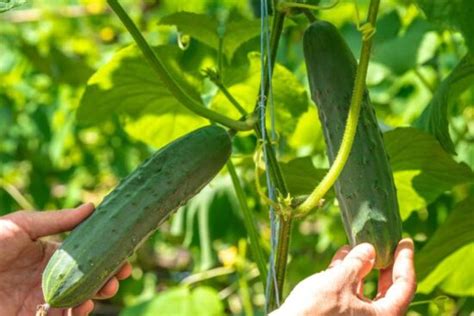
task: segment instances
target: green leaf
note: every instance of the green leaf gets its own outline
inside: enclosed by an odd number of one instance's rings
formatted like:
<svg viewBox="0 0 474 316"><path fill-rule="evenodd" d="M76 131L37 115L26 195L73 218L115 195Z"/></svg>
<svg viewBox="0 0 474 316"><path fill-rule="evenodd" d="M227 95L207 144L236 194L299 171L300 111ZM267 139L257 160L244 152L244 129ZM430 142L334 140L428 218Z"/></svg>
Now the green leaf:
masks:
<svg viewBox="0 0 474 316"><path fill-rule="evenodd" d="M303 113L299 118L293 133L288 138L288 142L291 147L296 149L300 151L305 151L310 152L314 149L320 151L324 151L324 140L322 132L321 124L319 120L317 111L315 106L309 105L307 112Z"/></svg>
<svg viewBox="0 0 474 316"><path fill-rule="evenodd" d="M384 133L385 146L390 159L395 181L402 219L406 219L413 211L424 207L434 200L441 194L446 191L451 189L456 185L473 181L474 175L471 169L465 164L454 161L451 156L444 151L435 138L428 134L413 128L397 128L397 129Z"/></svg>
<svg viewBox="0 0 474 316"><path fill-rule="evenodd" d="M470 0L417 0L417 2L426 15L428 19L442 26L446 26L460 30L463 34L469 48L474 53L474 19L472 18L474 15L474 1Z"/></svg>
<svg viewBox="0 0 474 316"><path fill-rule="evenodd" d="M276 64L274 69L273 78L273 92L275 112L276 130L285 133L292 133L296 126L297 120L294 119L302 115L307 110L308 104L308 98L305 88L291 72L280 64ZM260 55L257 53L249 53L249 59L250 63L246 66L240 66L229 69L225 74L224 81L229 91L242 106L249 112L253 111L258 93L260 81ZM221 113L226 113L231 117L238 117L239 113L222 93L218 92L211 102L211 107ZM270 118L270 106L267 106L268 115Z"/></svg>
<svg viewBox="0 0 474 316"><path fill-rule="evenodd" d="M187 203L181 210L180 218L173 219L173 225L176 221L180 221L181 226L179 230L184 233L183 247L197 250L194 256L194 270L199 271L206 270L215 265L217 254L212 242L218 241L225 243L230 243L241 238L245 238L246 234L239 208L233 189L230 177L217 177L196 196Z"/></svg>
<svg viewBox="0 0 474 316"><path fill-rule="evenodd" d="M175 25L179 31L192 37L216 50L219 50L219 23L215 18L206 14L202 14L187 12L177 12L160 19L160 24L165 25ZM231 60L236 50L244 43L260 34L260 20L249 20L242 18L235 18L225 25L223 34L223 48L224 54Z"/></svg>
<svg viewBox="0 0 474 316"><path fill-rule="evenodd" d="M159 23L162 25L173 25L177 27L178 31L190 36L215 49L218 49L219 43L219 38L217 32L219 24L217 20L213 17L208 15L183 11L171 14L162 18Z"/></svg>
<svg viewBox="0 0 474 316"><path fill-rule="evenodd" d="M300 157L285 163L281 163L280 166L286 181L289 191L293 196L297 196L306 195L310 194L316 186L321 180L327 171L327 169L316 169L312 162L311 157Z"/></svg>
<svg viewBox="0 0 474 316"><path fill-rule="evenodd" d="M0 13L2 13L10 10L18 6L22 5L27 1L25 0L1 0L0 3Z"/></svg>
<svg viewBox="0 0 474 316"><path fill-rule="evenodd" d="M416 268L418 279L422 280L429 275L439 263L459 249L470 243L474 242L474 211L473 207L474 203L474 197L469 197L456 205L456 206L451 212L444 223L441 225L428 242L416 256Z"/></svg>
<svg viewBox="0 0 474 316"><path fill-rule="evenodd" d="M454 145L449 134L448 108L466 89L473 88L474 82L474 54L467 54L452 71L441 83L435 93L431 101L414 124L414 126L435 136L446 151L455 155L455 150Z"/></svg>
<svg viewBox="0 0 474 316"><path fill-rule="evenodd" d="M108 119L114 113L123 116L126 130L135 138L143 141L155 147L159 147L182 135L207 123L205 119L197 116L185 107L169 92L167 88L147 63L136 46L132 45L117 52L108 63L101 67L90 79L87 85L77 112L77 118L81 123L96 124ZM201 79L194 74L200 66L199 62L192 65L187 64L188 55L174 46L161 46L156 48L156 52L161 58L175 79L185 91L197 101L202 103L198 89Z"/></svg>
<svg viewBox="0 0 474 316"><path fill-rule="evenodd" d="M231 60L236 50L244 43L260 35L260 20L248 20L243 18L235 19L235 18L227 24L225 33L223 46L226 56Z"/></svg>
<svg viewBox="0 0 474 316"><path fill-rule="evenodd" d="M453 271L444 279L440 285L440 288L446 293L456 296L474 296L474 270L471 265L474 261L474 243L471 243L462 248L448 258L446 263L446 267L451 267Z"/></svg>
<svg viewBox="0 0 474 316"><path fill-rule="evenodd" d="M168 112L159 115L153 114L145 114L135 118L124 118L125 130L130 136L147 144L155 148L160 148L172 141L192 131L209 124L209 121L190 112L183 111L179 108L173 108L168 110Z"/></svg>
<svg viewBox="0 0 474 316"><path fill-rule="evenodd" d="M474 259L474 243L471 242L463 247L457 249L451 254L446 257L432 270L430 274L419 283L417 292L427 294L431 293L437 287L442 289L445 293L457 296L474 296L474 284L472 281L474 277L474 269L472 269L472 263Z"/></svg>
<svg viewBox="0 0 474 316"><path fill-rule="evenodd" d="M78 121L85 123L96 123L109 118L112 113L127 114L133 117L137 117L147 113L162 114L172 111L189 114L191 113L175 99L145 60L135 45L131 45L117 52L108 63L103 66L92 76L88 82L77 113ZM178 82L185 88L187 93L197 100L201 99L196 87L195 79L189 75L185 77L180 69L179 61L182 57L182 51L173 46L161 46L156 48L156 52L163 60ZM192 84L194 79L194 87Z"/></svg>
<svg viewBox="0 0 474 316"><path fill-rule="evenodd" d="M378 42L374 49L374 55L373 60L388 66L394 73L400 75L413 68L417 65L418 50L425 34L432 29L431 25L423 20L419 19L414 21L402 35L381 41Z"/></svg>
<svg viewBox="0 0 474 316"><path fill-rule="evenodd" d="M153 316L157 315L164 316L215 316L224 315L224 310L223 305L216 291L212 288L203 286L197 287L192 290L187 287L182 286L169 289L157 295L151 300L126 308L120 313L120 316L133 316L137 315L146 316Z"/></svg>
<svg viewBox="0 0 474 316"><path fill-rule="evenodd" d="M31 45L24 41L21 44L21 49L23 53L34 66L38 70L50 76L54 81L77 86L78 85L83 85L93 73L93 69L88 66L86 62L77 56L67 54L53 44L52 43L47 52L40 52L38 45Z"/></svg>

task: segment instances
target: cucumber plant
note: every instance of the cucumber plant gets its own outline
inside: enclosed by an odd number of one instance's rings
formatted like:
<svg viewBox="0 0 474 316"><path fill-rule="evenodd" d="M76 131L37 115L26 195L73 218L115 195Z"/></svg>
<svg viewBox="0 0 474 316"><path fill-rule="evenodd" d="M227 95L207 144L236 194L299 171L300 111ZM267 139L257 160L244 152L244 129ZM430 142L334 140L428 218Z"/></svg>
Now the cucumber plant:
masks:
<svg viewBox="0 0 474 316"><path fill-rule="evenodd" d="M132 121L145 114L156 115L156 109L150 106L141 113L131 96L121 85L133 65L144 82L152 74L157 76L145 84L148 90L142 95L135 78L131 79L134 95L147 99L158 91L165 92L155 104L173 99L173 111L188 115L192 113L200 124L217 124L194 131L162 148L117 186L103 201L92 216L74 230L51 259L43 276L43 287L46 304L52 307L72 307L91 297L112 276L127 257L177 208L193 196L214 177L225 164L232 180L250 244L252 258L266 287L267 311L275 309L282 300L293 223L321 207L340 211L347 238L352 245L368 241L375 246L377 254L375 268L386 269L392 262L395 248L402 235L402 215L407 218L402 199L399 203L388 152L393 153L384 141L365 83L369 59L378 53L371 51L380 1L370 0L367 23L358 29L362 31L361 53L358 63L337 27L321 19L313 11L333 8L339 1L298 0L263 3L251 0L255 14L262 18L261 25L271 21L271 33L261 26L262 42L270 46L248 59L250 72L260 72L260 86L256 88L255 80L237 78L238 62L257 41L249 41L242 55L236 57L239 45L229 45L232 27L243 33L240 25L234 21L225 27L203 15L187 12L167 16L163 25L177 25L179 35L189 39L186 54L193 51L198 40L208 60L201 63L194 59L186 60L187 64L209 65L215 61L216 69L207 68L204 72L206 90L204 95L194 85L196 69L189 71L183 63L172 64L170 56L186 56L175 53L173 45L152 48L117 0L107 0L111 7L137 43L115 55L104 71L93 76L88 84L88 107L80 109L81 117L87 117L96 106L94 98L107 91L107 106L100 112L108 114L108 109L116 109L118 115L133 116ZM327 153L330 168L313 177L317 180L305 194L293 194L295 179L285 173L285 165L280 163L279 154L285 159L301 155L299 148L288 146L286 131L280 131L281 139L266 129L265 104L273 98L272 93L287 88L271 81L282 67L276 64L278 46L281 36L287 48L298 39L302 49L297 65L306 64L310 93L319 115L312 126L320 124L325 144L311 152L321 158ZM471 54L467 52L456 76L450 76L425 115L422 125L432 133L449 138L447 123L441 134L438 128L439 119L447 110L445 99L458 95L450 90L465 91L473 79ZM277 249L271 249L274 266L267 264L267 248L262 246L255 215L247 204L249 191L255 194L256 205L271 206L275 213L271 213L272 243ZM254 137L247 153L254 156L256 187L244 187L238 171L250 171L248 157L229 160L233 137L240 140L250 134ZM275 108L276 113L284 107L294 109L294 99L288 97ZM205 22L205 31L192 29L198 22L190 23L190 18ZM338 205L323 202L332 200L332 194L326 195L334 185ZM259 177L261 169L267 173L266 194ZM300 118L289 110L278 119L286 120ZM257 102L252 96L247 99L250 84L258 91ZM226 101L234 107L227 113L218 105ZM433 199L450 189L440 185L439 192L425 199ZM294 21L297 25L288 36L282 32L288 23L292 29ZM246 260L240 260L237 274L245 272ZM126 96L127 104L113 104L122 94ZM211 238L206 238L207 246L202 253L211 253ZM123 80L115 84L122 89L110 88L110 80ZM255 34L255 23L248 26L248 33ZM134 137L143 131L134 132L125 131ZM263 7L271 8L271 12L260 12ZM251 304L246 303L246 311L252 311ZM189 232L195 226L186 223ZM392 19L389 24L391 28L397 23ZM233 135L246 132L242 138ZM288 83L288 90L297 89ZM257 58L260 69L254 66ZM129 70L115 73L120 68ZM277 215L278 225L272 219ZM240 285L246 288L245 279Z"/></svg>

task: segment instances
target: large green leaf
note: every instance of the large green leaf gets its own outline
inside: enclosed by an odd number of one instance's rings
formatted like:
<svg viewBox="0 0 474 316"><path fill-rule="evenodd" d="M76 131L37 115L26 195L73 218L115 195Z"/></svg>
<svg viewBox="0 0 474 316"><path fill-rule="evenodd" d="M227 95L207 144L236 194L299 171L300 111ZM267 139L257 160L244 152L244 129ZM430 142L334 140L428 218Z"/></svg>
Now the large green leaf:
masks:
<svg viewBox="0 0 474 316"><path fill-rule="evenodd" d="M474 1L470 0L417 0L417 2L429 19L441 25L456 28L462 32L471 51L474 52L474 19L472 18L474 15Z"/></svg>
<svg viewBox="0 0 474 316"><path fill-rule="evenodd" d="M217 49L219 44L218 28L219 24L215 18L211 16L203 14L181 11L183 12L176 12L162 18L159 23L163 25L173 25L177 27L178 31L190 36L215 49Z"/></svg>
<svg viewBox="0 0 474 316"><path fill-rule="evenodd" d="M187 12L177 12L160 19L160 24L167 25L175 25L178 30L217 50L219 49L219 22L214 18L206 14L202 14ZM244 43L260 34L260 20L248 20L241 17L239 18L234 17L232 21L223 26L223 50L225 54L230 60L237 49Z"/></svg>
<svg viewBox="0 0 474 316"><path fill-rule="evenodd" d="M311 157L301 157L292 160L286 163L281 163L280 165L288 187L290 193L295 196L304 195L309 195L323 177L327 171L327 169L316 169L312 162Z"/></svg>
<svg viewBox="0 0 474 316"><path fill-rule="evenodd" d="M192 290L188 287L181 286L169 289L157 295L151 300L126 308L120 313L120 316L153 316L157 315L164 316L215 316L224 315L224 310L223 305L217 293L213 288L201 286L197 287Z"/></svg>
<svg viewBox="0 0 474 316"><path fill-rule="evenodd" d="M452 270L450 274L440 283L439 287L446 293L456 296L474 296L474 271L472 263L474 262L474 243L470 243L457 251L446 260L446 267L450 267ZM444 261L441 265L445 265Z"/></svg>
<svg viewBox="0 0 474 316"><path fill-rule="evenodd" d="M387 66L396 74L400 75L417 66L418 51L425 34L432 29L431 25L424 20L418 19L413 22L402 35L385 39L379 39L374 48L374 60Z"/></svg>
<svg viewBox="0 0 474 316"><path fill-rule="evenodd" d="M276 128L279 132L288 133L293 132L297 122L296 118L300 116L307 110L308 104L307 94L305 88L291 72L280 64L276 64L274 69L272 85L273 91L275 112ZM249 64L246 66L237 66L228 70L225 74L224 82L226 82L229 91L242 106L249 112L253 111L258 93L260 81L260 55L256 53L249 53ZM211 107L220 112L232 117L238 117L239 113L222 93L218 92L211 102ZM270 105L266 108L270 112Z"/></svg>
<svg viewBox="0 0 474 316"><path fill-rule="evenodd" d="M440 84L432 100L415 123L414 126L430 133L436 137L445 150L455 155L455 150L454 145L449 134L448 123L448 107L453 101L457 99L459 95L469 88L473 89L474 81L474 54L467 54L445 79Z"/></svg>
<svg viewBox="0 0 474 316"><path fill-rule="evenodd" d="M474 197L469 197L461 202L454 208L440 228L436 231L429 241L416 256L416 268L418 279L422 280L429 275L440 262L459 249L468 244L474 242Z"/></svg>
<svg viewBox="0 0 474 316"><path fill-rule="evenodd" d="M198 128L209 124L209 121L190 112L182 112L179 110L170 109L169 113L158 114L148 114L142 115L136 118L124 118L125 129L128 134L135 139L139 140L155 148L159 148L180 137Z"/></svg>
<svg viewBox="0 0 474 316"><path fill-rule="evenodd" d="M412 211L422 208L426 206L444 192L459 184L474 181L474 175L471 169L465 164L454 161L451 156L444 151L435 138L428 134L413 128L399 128L385 133L384 136L386 149L389 156L395 181L402 218L405 219L410 215Z"/></svg>
<svg viewBox="0 0 474 316"><path fill-rule="evenodd" d="M25 3L27 1L25 0L4 0L0 1L0 13L2 13L12 9Z"/></svg>
<svg viewBox="0 0 474 316"><path fill-rule="evenodd" d="M77 117L80 122L96 124L109 118L114 113L123 117L126 129L133 137L154 146L159 147L182 135L207 123L203 118L197 116L186 108L173 96L144 59L136 46L132 45L117 52L108 63L101 67L90 79L87 85L77 112ZM201 80L192 72L196 72L200 64L189 66L187 54L174 46L161 46L156 48L156 52L164 62L167 68L178 83L187 93L197 101L202 103L198 89Z"/></svg>
<svg viewBox="0 0 474 316"><path fill-rule="evenodd" d="M92 76L88 82L77 113L78 120L85 123L96 123L109 118L112 113L125 114L135 117L150 113L155 114L162 114L172 112L189 115L190 111L183 106L174 98L143 57L141 53L134 44L117 52L108 63L103 66ZM184 76L179 63L183 53L175 46L159 46L156 51L180 85L184 87L189 95L199 102L200 96L197 90L195 79L190 76Z"/></svg>
<svg viewBox="0 0 474 316"><path fill-rule="evenodd" d="M83 85L93 73L93 69L88 66L86 62L77 56L73 55L67 54L52 43L47 52L42 52L37 45L30 45L25 41L21 43L21 50L32 64L40 71L50 76L54 81L74 85Z"/></svg>
<svg viewBox="0 0 474 316"><path fill-rule="evenodd" d="M463 296L474 296L474 284L472 281L474 277L474 269L472 269L472 263L474 259L474 243L472 242L460 248L456 248L449 256L443 258L441 262L432 270L430 274L419 282L417 291L420 293L429 294L436 288L440 288L448 294Z"/></svg>

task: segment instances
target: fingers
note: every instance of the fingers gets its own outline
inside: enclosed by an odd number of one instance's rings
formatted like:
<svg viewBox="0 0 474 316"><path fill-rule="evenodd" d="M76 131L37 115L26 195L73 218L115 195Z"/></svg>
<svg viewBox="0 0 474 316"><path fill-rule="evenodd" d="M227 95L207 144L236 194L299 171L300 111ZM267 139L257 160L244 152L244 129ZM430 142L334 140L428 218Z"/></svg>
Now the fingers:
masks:
<svg viewBox="0 0 474 316"><path fill-rule="evenodd" d="M119 287L119 280L125 279L129 277L132 271L132 267L130 263L126 262L117 273L114 277L113 277L102 287L94 298L95 299L107 299L112 297L116 295L118 291ZM88 315L92 312L94 308L94 304L92 300L88 300L82 304L68 311L68 315L79 316L84 316Z"/></svg>
<svg viewBox="0 0 474 316"><path fill-rule="evenodd" d="M375 261L375 250L373 246L367 243L363 243L356 246L347 254L343 260L336 268L341 269L347 278L352 279L352 281L359 281L365 277L372 269L374 265Z"/></svg>
<svg viewBox="0 0 474 316"><path fill-rule="evenodd" d="M356 292L359 298L363 299L364 297L364 283L362 279L357 285L357 287Z"/></svg>
<svg viewBox="0 0 474 316"><path fill-rule="evenodd" d="M94 304L92 300L89 300L80 305L75 307L68 312L67 315L78 316L86 316L90 314L93 310L94 308Z"/></svg>
<svg viewBox="0 0 474 316"><path fill-rule="evenodd" d="M123 280L127 278L131 275L132 271L132 267L130 263L128 262L126 262L116 274L115 277L119 280Z"/></svg>
<svg viewBox="0 0 474 316"><path fill-rule="evenodd" d="M333 257L329 266L329 268L331 268L341 263L346 256L349 252L351 248L350 247L349 245L345 245L339 249Z"/></svg>
<svg viewBox="0 0 474 316"><path fill-rule="evenodd" d="M119 282L116 277L112 277L99 291L96 296L95 299L107 299L112 297L115 296L118 291L119 287Z"/></svg>
<svg viewBox="0 0 474 316"><path fill-rule="evenodd" d="M393 283L392 279L393 267L393 263L392 265L386 268L387 269L380 270L378 284L378 288L377 286L378 291L376 297L376 299L385 296L385 295L387 291Z"/></svg>
<svg viewBox="0 0 474 316"><path fill-rule="evenodd" d="M112 297L118 292L119 286L119 280L123 280L127 278L131 275L132 269L132 265L128 262L126 262L115 275L115 276L110 279L99 291L96 296L95 299L107 299Z"/></svg>
<svg viewBox="0 0 474 316"><path fill-rule="evenodd" d="M29 235L32 240L36 240L38 238L63 232L68 231L72 229L87 218L94 210L94 205L91 203L86 203L75 209L70 209L55 211L31 212L18 212L16 215L12 213L13 219L16 224L24 229Z"/></svg>
<svg viewBox="0 0 474 316"><path fill-rule="evenodd" d="M416 278L414 268L414 247L412 239L403 239L398 246L395 255L395 259L392 270L392 285L387 290L384 297L374 303L383 308L400 313L404 312L408 306L416 290Z"/></svg>

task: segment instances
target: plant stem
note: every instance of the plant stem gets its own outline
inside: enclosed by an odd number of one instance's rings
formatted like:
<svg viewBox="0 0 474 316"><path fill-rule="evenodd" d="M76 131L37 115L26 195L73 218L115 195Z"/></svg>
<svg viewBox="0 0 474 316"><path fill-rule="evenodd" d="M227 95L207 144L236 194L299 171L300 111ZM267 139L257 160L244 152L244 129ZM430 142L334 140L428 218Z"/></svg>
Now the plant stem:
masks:
<svg viewBox="0 0 474 316"><path fill-rule="evenodd" d="M246 199L245 194L239 179L234 165L230 159L227 163L227 168L230 174L232 180L236 195L242 211L244 222L248 235L250 243L250 247L253 258L257 265L258 269L260 273L260 279L262 280L262 284L265 284L267 276L267 269L265 257L263 253L262 247L260 246L259 237L256 225L251 212L248 206Z"/></svg>
<svg viewBox="0 0 474 316"><path fill-rule="evenodd" d="M243 307L244 313L245 315L252 316L254 315L252 302L249 289L249 285L245 277L246 271L246 252L247 244L245 239L240 239L238 245L238 256L236 264L237 271L239 275L238 279L240 296Z"/></svg>
<svg viewBox="0 0 474 316"><path fill-rule="evenodd" d="M211 80L219 89L234 107L234 108L238 110L240 114L244 116L244 117L248 115L247 111L243 108L239 102L237 101L220 80L212 80L212 77Z"/></svg>
<svg viewBox="0 0 474 316"><path fill-rule="evenodd" d="M14 186L0 179L0 188L3 188L17 203L21 208L23 210L34 210L35 208L21 192Z"/></svg>
<svg viewBox="0 0 474 316"><path fill-rule="evenodd" d="M306 17L310 23L313 23L317 21L317 19L315 15L308 9L303 9L303 13Z"/></svg>
<svg viewBox="0 0 474 316"><path fill-rule="evenodd" d="M318 5L313 5L304 3L290 2L284 2L280 3L280 9L283 10L290 8L296 8L314 10L325 10L330 9L338 5L339 1L340 0L334 0L333 2L327 5L322 6Z"/></svg>
<svg viewBox="0 0 474 316"><path fill-rule="evenodd" d="M273 20L270 40L270 63L271 73L273 74L274 65L275 65L279 41L283 30L285 16L285 12L277 11L275 16ZM263 77L264 85L264 93L265 99L261 101L266 104L268 98L269 92L269 83L271 79L269 76L267 71L264 71L264 79ZM261 87L258 93L258 99L255 106L255 112L260 104ZM268 65L268 59L265 59L264 69L267 69ZM257 123L257 129L259 128Z"/></svg>
<svg viewBox="0 0 474 316"><path fill-rule="evenodd" d="M257 137L263 141L263 144L267 153L268 162L270 167L271 178L279 192L285 197L288 193L287 189L273 146L271 145L271 141L267 136L266 139L262 139L263 134L259 124L255 124L254 128L256 133ZM282 33L285 16L285 12L277 11L272 24L270 43L270 63L271 72L273 75L273 70L276 60L276 56L280 37ZM264 100L262 100L263 105L266 105L269 93L269 83L271 79L267 71L264 71ZM260 103L261 87L258 93L258 98L253 112L260 116L260 111L257 110ZM268 59L266 59L263 67L268 68ZM273 7L276 7L278 1L274 1ZM268 135L268 133L264 134Z"/></svg>
<svg viewBox="0 0 474 316"><path fill-rule="evenodd" d="M426 88L430 91L432 95L435 93L435 88L429 82L426 78L417 68L413 69L413 70L415 74L421 82L425 87Z"/></svg>
<svg viewBox="0 0 474 316"><path fill-rule="evenodd" d="M278 235L278 246L276 250L275 271L276 271L277 287L276 292L273 286L273 282L271 282L270 298L268 304L269 308L268 313L277 307L277 297L281 298L285 277L286 267L287 263L292 223L291 218L285 218L280 215L280 227ZM263 133L259 124L255 124L255 130L257 137L263 141L263 145L267 154L267 161L272 182L275 186L279 194L283 196L288 196L288 191L287 186L285 181L273 147L267 133L265 139L262 138ZM282 32L286 13L283 11L276 11L273 19L272 28L270 36L270 73L273 73L273 69L275 64L278 46ZM260 101L265 105L268 99L269 91L269 86L271 79L268 72L264 70L263 86L265 99ZM254 112L260 115L257 107L261 104L259 99L255 106ZM269 60L266 59L264 66L267 70ZM273 7L277 8L277 1L273 1ZM261 90L259 90L259 98L260 100Z"/></svg>
<svg viewBox="0 0 474 316"><path fill-rule="evenodd" d="M199 282L205 281L214 278L226 275L232 274L236 272L235 268L231 267L216 267L218 268L211 269L196 273L192 274L181 281L181 284L186 285L190 285Z"/></svg>
<svg viewBox="0 0 474 316"><path fill-rule="evenodd" d="M156 72L162 81L177 100L181 102L186 107L193 112L203 117L238 131L251 130L254 125L246 121L239 121L231 119L226 116L211 110L204 107L202 103L188 94L178 83L166 67L162 61L148 44L145 39L132 20L118 2L117 0L108 0L107 2L120 19L132 36L145 58Z"/></svg>
<svg viewBox="0 0 474 316"><path fill-rule="evenodd" d="M336 157L328 172L312 193L302 204L298 206L296 211L299 216L305 215L320 204L321 200L335 182L342 171L351 151L355 136L363 97L366 88L365 83L372 44L372 36L363 41L359 63L358 65L350 107L342 142ZM367 22L374 26L376 21L377 14L380 0L371 0L369 10Z"/></svg>

